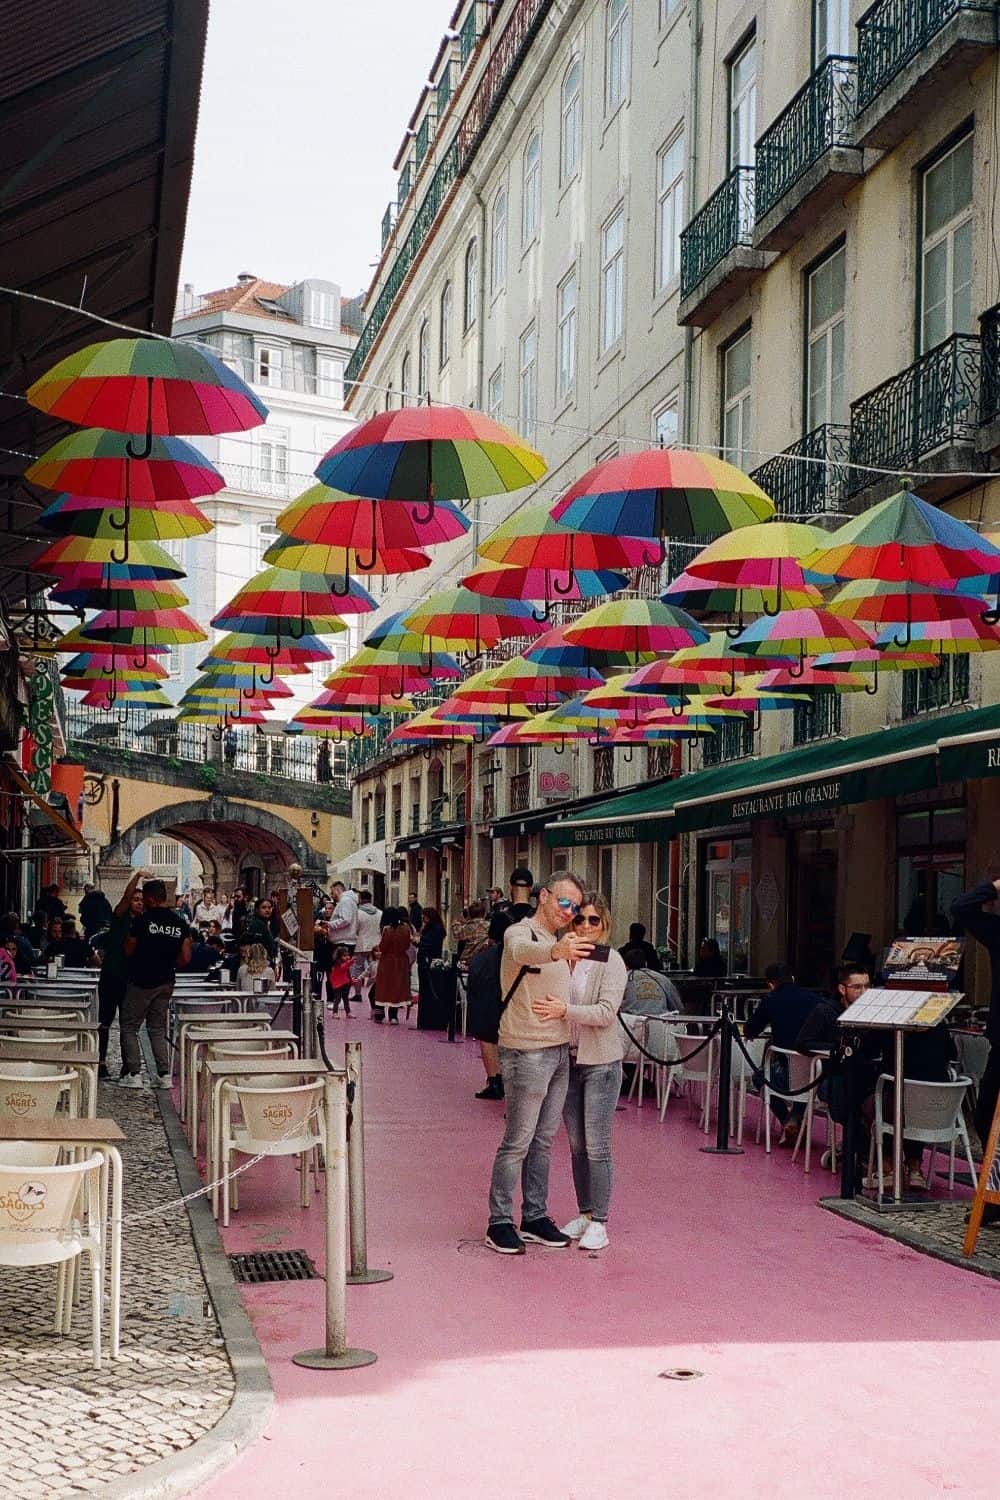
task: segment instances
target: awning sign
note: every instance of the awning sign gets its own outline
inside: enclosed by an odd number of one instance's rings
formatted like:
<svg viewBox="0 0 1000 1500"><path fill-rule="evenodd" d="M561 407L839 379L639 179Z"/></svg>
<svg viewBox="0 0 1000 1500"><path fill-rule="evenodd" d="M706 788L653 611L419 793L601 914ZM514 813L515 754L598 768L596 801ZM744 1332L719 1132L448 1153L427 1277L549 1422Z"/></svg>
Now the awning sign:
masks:
<svg viewBox="0 0 1000 1500"><path fill-rule="evenodd" d="M763 788L759 791L748 790L730 797L686 805L680 802L675 809L677 828L683 830L720 826L766 818L777 818L792 813L819 812L857 798L856 778L849 776L835 776L784 786Z"/></svg>

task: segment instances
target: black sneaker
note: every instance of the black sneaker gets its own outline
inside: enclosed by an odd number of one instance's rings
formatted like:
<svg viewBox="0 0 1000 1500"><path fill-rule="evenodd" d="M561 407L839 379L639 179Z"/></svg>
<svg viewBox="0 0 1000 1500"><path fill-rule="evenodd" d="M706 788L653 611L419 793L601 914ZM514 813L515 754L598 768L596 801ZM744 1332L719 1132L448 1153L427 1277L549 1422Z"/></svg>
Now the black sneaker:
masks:
<svg viewBox="0 0 1000 1500"><path fill-rule="evenodd" d="M502 1100L504 1096L504 1091L502 1077L489 1077L484 1088L475 1094L476 1099L491 1100Z"/></svg>
<svg viewBox="0 0 1000 1500"><path fill-rule="evenodd" d="M485 1242L488 1247L498 1253L508 1255L522 1255L526 1253L524 1243L511 1222L489 1226L486 1233Z"/></svg>
<svg viewBox="0 0 1000 1500"><path fill-rule="evenodd" d="M565 1248L572 1243L570 1237L562 1233L548 1216L530 1221L522 1221L520 1233L523 1239L540 1244L545 1248Z"/></svg>

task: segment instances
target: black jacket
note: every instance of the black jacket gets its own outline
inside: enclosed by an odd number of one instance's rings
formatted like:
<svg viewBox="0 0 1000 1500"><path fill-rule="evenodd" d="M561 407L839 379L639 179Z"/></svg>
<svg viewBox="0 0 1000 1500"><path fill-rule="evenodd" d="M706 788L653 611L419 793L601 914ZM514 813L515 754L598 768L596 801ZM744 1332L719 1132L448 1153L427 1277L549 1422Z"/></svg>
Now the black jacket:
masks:
<svg viewBox="0 0 1000 1500"><path fill-rule="evenodd" d="M821 1002L819 996L791 980L768 992L758 1003L746 1024L744 1035L750 1039L758 1037L770 1024L773 1044L781 1048L794 1049L807 1019Z"/></svg>
<svg viewBox="0 0 1000 1500"><path fill-rule="evenodd" d="M84 895L79 904L79 914L84 933L89 937L91 933L109 925L113 912L110 902L102 891L94 890Z"/></svg>
<svg viewBox="0 0 1000 1500"><path fill-rule="evenodd" d="M985 881L955 899L949 911L958 929L969 934L983 945L989 954L991 963L991 984L989 1016L985 1033L992 1044L1000 1042L1000 915L982 910L983 904L997 900L997 892L992 882Z"/></svg>

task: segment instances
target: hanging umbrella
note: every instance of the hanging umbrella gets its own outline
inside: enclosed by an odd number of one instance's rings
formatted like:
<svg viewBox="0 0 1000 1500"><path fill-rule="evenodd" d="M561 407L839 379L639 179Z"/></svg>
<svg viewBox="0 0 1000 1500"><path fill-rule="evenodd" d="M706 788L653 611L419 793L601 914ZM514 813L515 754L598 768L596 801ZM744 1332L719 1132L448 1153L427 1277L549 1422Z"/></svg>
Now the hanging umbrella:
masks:
<svg viewBox="0 0 1000 1500"><path fill-rule="evenodd" d="M480 660L484 649L494 646L502 640L538 635L541 627L534 617L530 605L515 600L491 601L460 587L433 595L404 617L403 623L406 628L424 637L428 642L439 640L465 650L466 660L471 663Z"/></svg>
<svg viewBox="0 0 1000 1500"><path fill-rule="evenodd" d="M547 504L531 503L520 507L494 530L478 547L478 555L492 562L526 569L545 570L553 575L553 591L557 596L572 597L567 591L577 569L596 571L638 568L643 564L645 547L642 541L613 535L577 531L552 518Z"/></svg>
<svg viewBox="0 0 1000 1500"><path fill-rule="evenodd" d="M600 673L592 669L563 669L528 661L521 657L513 657L499 666L476 673L455 689L453 696L458 699L473 698L498 704L526 704L538 710L555 706L561 700L601 685L604 680Z"/></svg>
<svg viewBox="0 0 1000 1500"><path fill-rule="evenodd" d="M370 572L379 553L403 549L420 550L427 546L460 538L470 529L471 522L454 504L445 500L438 501L430 518L420 523L414 519L414 508L398 500L384 500L343 493L320 484L308 489L279 515L275 525L286 535L301 542L355 549L358 571Z"/></svg>
<svg viewBox="0 0 1000 1500"><path fill-rule="evenodd" d="M725 632L716 630L701 644L680 648L667 659L650 662L632 674L629 685L633 691L656 693L664 689L689 684L717 687L730 695L734 692L737 678L758 673L766 666L783 666L783 658L777 654L768 662L759 657L752 661L745 656L735 652Z"/></svg>
<svg viewBox="0 0 1000 1500"><path fill-rule="evenodd" d="M148 456L138 461L128 451L129 438L126 433L92 428L70 433L36 459L23 474L31 483L55 492L65 491L77 496L98 498L105 506L129 500L132 505L151 504L196 498L217 493L226 485L223 475L197 448L177 436L153 437Z"/></svg>
<svg viewBox="0 0 1000 1500"><path fill-rule="evenodd" d="M90 689L79 701L84 706L109 710L117 704L127 704L149 708L169 708L173 706L171 701L160 689L148 684L131 685L121 684L116 680L106 686L102 684L93 684Z"/></svg>
<svg viewBox="0 0 1000 1500"><path fill-rule="evenodd" d="M413 636L414 649L403 649L397 652L364 646L352 655L326 682L330 686L332 679L382 681L389 693L426 690L427 680L420 668L426 655L421 637ZM440 652L435 658L434 677L442 679L461 678L462 672L456 660Z"/></svg>
<svg viewBox="0 0 1000 1500"><path fill-rule="evenodd" d="M249 580L215 616L212 623L224 627L229 618L259 615L279 616L289 620L336 615L367 613L377 608L374 599L362 586L349 578L346 595L331 588L331 580L326 574L316 574L276 568L266 568Z"/></svg>
<svg viewBox="0 0 1000 1500"><path fill-rule="evenodd" d="M184 498L127 505L120 520L109 501L73 494L62 494L38 515L38 521L48 529L64 535L122 540L123 556L111 553L111 562L124 563L128 561L128 543L181 539L206 533L212 529L213 524L191 500Z"/></svg>
<svg viewBox="0 0 1000 1500"><path fill-rule="evenodd" d="M155 542L144 542L133 545L127 563L116 563L117 541L106 538L66 536L52 543L34 562L35 572L56 576L69 575L75 579L103 576L104 570L109 567L128 568L128 576L167 579L177 579L186 576L183 567Z"/></svg>
<svg viewBox="0 0 1000 1500"><path fill-rule="evenodd" d="M548 629L521 652L521 657L531 663L547 667L558 667L565 670L599 671L614 670L624 662L622 651L600 650L571 643L565 636L569 624ZM654 651L640 654L641 661L651 661L655 655Z"/></svg>
<svg viewBox="0 0 1000 1500"><path fill-rule="evenodd" d="M551 510L553 518L577 530L659 541L660 556L643 555L644 565L659 565L665 560L667 539L710 536L763 521L774 513L774 505L764 492L735 466L710 455L674 449L653 449L619 455L598 464L577 480Z"/></svg>
<svg viewBox="0 0 1000 1500"><path fill-rule="evenodd" d="M153 436L216 434L249 429L264 423L268 411L241 378L213 354L191 343L157 338L123 338L92 344L62 359L28 389L27 400L34 407L76 425L108 428L126 434L145 434L145 441L136 449L133 442L127 453L134 458L151 457Z"/></svg>
<svg viewBox="0 0 1000 1500"><path fill-rule="evenodd" d="M774 589L774 605L764 602L763 613L772 616L789 607L788 590L807 590L815 580L804 572L799 559L823 544L828 536L817 527L805 524L774 520L765 524L746 526L718 537L702 549L688 564L686 573L690 576L737 588Z"/></svg>
<svg viewBox="0 0 1000 1500"><path fill-rule="evenodd" d="M824 543L802 559L803 567L825 576L949 587L962 578L1000 572L1000 550L961 521L904 489L829 534Z"/></svg>
<svg viewBox="0 0 1000 1500"><path fill-rule="evenodd" d="M771 668L759 678L762 689L768 691L785 691L807 686L833 687L839 692L868 691L863 676L848 669L831 668L825 671L820 667L823 657L818 657L807 663L802 674L791 678L787 667ZM847 657L854 653L842 653ZM934 664L934 658L930 658L930 664Z"/></svg>
<svg viewBox="0 0 1000 1500"><path fill-rule="evenodd" d="M84 677L88 675L119 671L128 653L120 648L108 650L98 648L77 653L62 667L62 677ZM127 674L121 673L130 677L153 681L166 679L170 674L166 668L152 659L143 669L129 668Z"/></svg>
<svg viewBox="0 0 1000 1500"><path fill-rule="evenodd" d="M366 685L343 684L338 682L324 690L309 706L311 711L338 710L361 710L372 709L377 716L390 709L380 684ZM416 707L407 697L394 701L390 710L395 714L412 713L417 711Z"/></svg>
<svg viewBox="0 0 1000 1500"><path fill-rule="evenodd" d="M206 632L182 609L147 611L123 609L110 609L99 614L79 628L84 640L133 645L136 632L144 634L149 643L171 647L207 639Z"/></svg>
<svg viewBox="0 0 1000 1500"><path fill-rule="evenodd" d="M182 607L190 601L176 584L168 580L138 580L126 579L114 582L109 580L96 584L82 584L61 580L49 593L50 599L81 609L112 609L116 607L131 609L153 609Z"/></svg>
<svg viewBox="0 0 1000 1500"><path fill-rule="evenodd" d="M315 472L323 484L353 495L421 503L411 511L418 525L430 522L437 498L452 500L480 498L514 491L539 480L547 470L543 459L504 427L474 409L427 405L380 412L347 433L321 460Z"/></svg>
<svg viewBox="0 0 1000 1500"><path fill-rule="evenodd" d="M249 631L227 633L213 648L209 657L199 665L205 666L208 660L220 659L246 663L266 669L258 680L266 686L274 681L276 673L287 673L308 668L308 664L331 659L332 653L316 634L307 635L298 640L276 639L270 633Z"/></svg>
<svg viewBox="0 0 1000 1500"><path fill-rule="evenodd" d="M330 592L338 598L346 597L351 591L351 573L358 572L380 576L409 573L427 568L432 560L427 553L413 548L379 549L373 556L363 557L356 548L301 542L283 535L269 547L264 555L264 561L281 569L326 576Z"/></svg>
<svg viewBox="0 0 1000 1500"><path fill-rule="evenodd" d="M815 685L831 686L837 683L842 687L844 678L858 678L865 693L872 696L878 693L880 671L930 668L939 667L938 656L916 648L897 649L894 645L881 649L875 646L823 653L816 656L798 681L808 681ZM870 675L871 682L865 682L864 678Z"/></svg>
<svg viewBox="0 0 1000 1500"><path fill-rule="evenodd" d="M916 584L882 581L874 579L860 579L844 586L829 601L828 608L830 612L843 618L861 621L868 627L900 624L906 627L903 633L897 631L891 640L901 649L909 646L913 639L913 626L919 622L970 620L982 623L983 600Z"/></svg>
<svg viewBox="0 0 1000 1500"><path fill-rule="evenodd" d="M534 611L535 619L542 623L550 619L554 593L562 599L582 600L598 597L624 589L630 582L626 574L609 570L593 570L577 568L568 575L569 581L565 587L560 586L558 576L548 568L522 567L488 563L462 578L463 586L473 592L488 597L544 601L544 612Z"/></svg>
<svg viewBox="0 0 1000 1500"><path fill-rule="evenodd" d="M733 643L733 651L757 658L797 657L797 665L788 667L789 674L798 680L804 670L806 658L823 652L870 646L872 637L853 621L842 619L826 610L812 609L786 610L774 618L764 617L749 625Z"/></svg>
<svg viewBox="0 0 1000 1500"><path fill-rule="evenodd" d="M307 732L312 736L329 739L336 743L342 743L350 738L361 739L373 733L378 723L377 719L366 719L362 716L345 712L311 716L304 710L294 717L287 728L295 732Z"/></svg>
<svg viewBox="0 0 1000 1500"><path fill-rule="evenodd" d="M708 640L708 633L686 612L658 600L628 599L609 602L593 608L565 628L564 637L568 644L625 653L634 660L642 652L674 651L686 646L701 644Z"/></svg>
<svg viewBox="0 0 1000 1500"><path fill-rule="evenodd" d="M984 652L1000 648L1000 632L994 625L984 622L980 613L974 618L919 621L913 624L908 634L908 642L919 651L936 653L939 660L946 656ZM876 638L875 645L886 648L899 647L898 626L887 626L882 629Z"/></svg>
<svg viewBox="0 0 1000 1500"><path fill-rule="evenodd" d="M117 657L120 662L128 660L130 666L139 665L131 660L135 655L134 643L126 640L121 641L97 640L83 634L84 626L80 625L65 633L55 642L52 649L59 653L95 652ZM146 644L145 653L147 657L167 654L170 649L170 643L161 643L151 640ZM114 613L110 611L110 615L98 615L93 619L109 618L114 621ZM145 666L149 663L144 660L140 665Z"/></svg>
<svg viewBox="0 0 1000 1500"><path fill-rule="evenodd" d="M697 611L715 615L735 616L739 622L733 633L737 634L743 627L745 615L774 614L778 607L778 588L740 587L718 584L685 571L676 577L661 596L662 601L689 611ZM781 605L786 608L801 608L823 604L823 595L815 585L805 584L798 588L789 588L782 584Z"/></svg>

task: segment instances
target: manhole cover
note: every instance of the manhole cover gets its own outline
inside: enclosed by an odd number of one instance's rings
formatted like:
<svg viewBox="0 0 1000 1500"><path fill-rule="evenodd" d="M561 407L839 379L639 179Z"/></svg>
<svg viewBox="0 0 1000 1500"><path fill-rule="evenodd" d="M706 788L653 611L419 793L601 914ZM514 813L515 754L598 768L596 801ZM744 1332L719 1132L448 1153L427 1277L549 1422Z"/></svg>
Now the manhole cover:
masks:
<svg viewBox="0 0 1000 1500"><path fill-rule="evenodd" d="M242 1283L283 1282L316 1279L317 1273L314 1265L307 1253L302 1250L285 1251L267 1251L239 1254L232 1254L228 1257L236 1280Z"/></svg>
<svg viewBox="0 0 1000 1500"><path fill-rule="evenodd" d="M659 1378L677 1381L688 1381L703 1377L704 1372L695 1369L694 1368L678 1368L670 1369L660 1372Z"/></svg>

